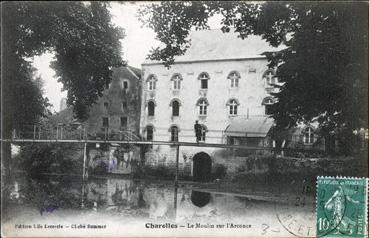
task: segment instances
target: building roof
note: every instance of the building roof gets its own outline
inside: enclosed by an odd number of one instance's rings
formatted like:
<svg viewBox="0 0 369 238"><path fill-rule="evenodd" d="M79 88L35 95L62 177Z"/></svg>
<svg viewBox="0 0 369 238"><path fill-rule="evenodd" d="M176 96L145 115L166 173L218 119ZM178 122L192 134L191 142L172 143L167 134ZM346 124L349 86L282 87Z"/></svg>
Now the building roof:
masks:
<svg viewBox="0 0 369 238"><path fill-rule="evenodd" d="M142 74L140 69L127 65L126 66L116 67L118 68L113 68L113 71L119 73L121 77L131 78L132 76L137 79L139 79L141 77L141 73Z"/></svg>
<svg viewBox="0 0 369 238"><path fill-rule="evenodd" d="M127 70L128 70L134 74L134 76L138 77L139 78L141 77L142 73L141 69L139 69L128 65L126 66Z"/></svg>
<svg viewBox="0 0 369 238"><path fill-rule="evenodd" d="M227 136L244 137L266 137L269 131L273 125L275 121L271 118L265 117L254 117L256 118L251 118L247 119L243 118L238 118L233 121L227 128L225 131L225 135Z"/></svg>
<svg viewBox="0 0 369 238"><path fill-rule="evenodd" d="M267 52L271 52L280 50L284 47L277 48L273 47L259 36L251 35L243 40L238 37L238 33L231 30L229 33L224 33L219 29L210 30L191 31L189 37L191 40L191 46L189 47L184 55L175 57L175 62L207 61L227 60L251 58L266 58L261 53ZM143 64L155 64L160 63L159 61L146 60Z"/></svg>

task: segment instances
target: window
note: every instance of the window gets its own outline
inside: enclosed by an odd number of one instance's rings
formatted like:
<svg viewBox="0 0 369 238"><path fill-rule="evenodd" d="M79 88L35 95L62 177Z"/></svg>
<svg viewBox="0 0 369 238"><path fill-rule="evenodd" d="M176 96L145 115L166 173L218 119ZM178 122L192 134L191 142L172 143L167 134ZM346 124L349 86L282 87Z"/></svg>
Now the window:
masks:
<svg viewBox="0 0 369 238"><path fill-rule="evenodd" d="M273 70L270 69L268 70L264 73L263 78L265 79L266 85L267 86L274 86L277 82L277 77L276 79L275 74Z"/></svg>
<svg viewBox="0 0 369 238"><path fill-rule="evenodd" d="M125 111L127 108L127 102L122 102L122 111Z"/></svg>
<svg viewBox="0 0 369 238"><path fill-rule="evenodd" d="M229 107L229 115L237 115L238 111L238 106L239 104L237 100L235 99L231 99L227 104Z"/></svg>
<svg viewBox="0 0 369 238"><path fill-rule="evenodd" d="M208 87L208 81L206 80L201 80L201 89L207 89Z"/></svg>
<svg viewBox="0 0 369 238"><path fill-rule="evenodd" d="M108 106L109 106L108 102L104 102L104 106L105 110L108 110Z"/></svg>
<svg viewBox="0 0 369 238"><path fill-rule="evenodd" d="M148 116L154 116L155 114L155 103L153 101L149 101L148 104Z"/></svg>
<svg viewBox="0 0 369 238"><path fill-rule="evenodd" d="M206 137L207 127L205 125L201 125L201 140L199 141L205 141Z"/></svg>
<svg viewBox="0 0 369 238"><path fill-rule="evenodd" d="M127 117L121 117L120 120L120 126L124 128L126 128L128 123L128 121Z"/></svg>
<svg viewBox="0 0 369 238"><path fill-rule="evenodd" d="M227 141L228 143L226 144L231 145L235 145L235 138L230 136L227 136Z"/></svg>
<svg viewBox="0 0 369 238"><path fill-rule="evenodd" d="M266 106L265 107L265 115L271 115L272 113L272 106L274 103L274 101L272 97L267 97L263 99L262 105Z"/></svg>
<svg viewBox="0 0 369 238"><path fill-rule="evenodd" d="M126 80L125 79L122 83L122 89L127 90L128 88L128 81Z"/></svg>
<svg viewBox="0 0 369 238"><path fill-rule="evenodd" d="M201 82L201 89L207 89L208 87L208 83L209 77L207 73L202 73L198 76L200 77L198 78Z"/></svg>
<svg viewBox="0 0 369 238"><path fill-rule="evenodd" d="M154 75L150 75L147 80L148 88L149 91L152 91L156 89L156 82L157 80L155 76Z"/></svg>
<svg viewBox="0 0 369 238"><path fill-rule="evenodd" d="M173 83L172 86L173 90L179 90L181 87L181 82L182 78L179 74L175 74L171 79Z"/></svg>
<svg viewBox="0 0 369 238"><path fill-rule="evenodd" d="M104 128L105 126L105 128L109 127L109 118L107 117L103 117L102 120L102 124Z"/></svg>
<svg viewBox="0 0 369 238"><path fill-rule="evenodd" d="M171 141L173 142L177 142L178 140L178 128L177 126L173 126L170 128L171 136Z"/></svg>
<svg viewBox="0 0 369 238"><path fill-rule="evenodd" d="M239 85L239 80L240 76L239 76L238 72L234 71L235 72L231 72L228 76L229 81L230 79L230 87L233 88L237 88Z"/></svg>
<svg viewBox="0 0 369 238"><path fill-rule="evenodd" d="M154 130L153 126L147 126L146 129L146 138L148 141L152 141L153 139L153 130Z"/></svg>
<svg viewBox="0 0 369 238"><path fill-rule="evenodd" d="M179 116L179 109L180 105L179 101L175 100L172 100L171 104L172 108L172 116Z"/></svg>
<svg viewBox="0 0 369 238"><path fill-rule="evenodd" d="M305 144L310 144L314 143L314 133L312 128L311 127L307 127L303 132L303 140Z"/></svg>
<svg viewBox="0 0 369 238"><path fill-rule="evenodd" d="M207 115L207 106L209 105L206 99L204 98L200 99L199 99L197 103L197 104L199 108L199 115L203 116L206 115Z"/></svg>

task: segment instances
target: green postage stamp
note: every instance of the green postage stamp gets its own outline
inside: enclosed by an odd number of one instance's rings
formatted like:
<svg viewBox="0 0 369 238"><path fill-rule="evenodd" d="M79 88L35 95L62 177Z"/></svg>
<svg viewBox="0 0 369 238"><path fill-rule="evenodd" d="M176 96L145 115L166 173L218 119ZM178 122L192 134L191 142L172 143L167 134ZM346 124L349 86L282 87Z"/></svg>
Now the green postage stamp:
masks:
<svg viewBox="0 0 369 238"><path fill-rule="evenodd" d="M368 179L364 178L338 177L318 177L317 182L317 209L316 213L317 217L316 223L317 233L317 237L367 237L368 233L367 228L367 215L368 193Z"/></svg>

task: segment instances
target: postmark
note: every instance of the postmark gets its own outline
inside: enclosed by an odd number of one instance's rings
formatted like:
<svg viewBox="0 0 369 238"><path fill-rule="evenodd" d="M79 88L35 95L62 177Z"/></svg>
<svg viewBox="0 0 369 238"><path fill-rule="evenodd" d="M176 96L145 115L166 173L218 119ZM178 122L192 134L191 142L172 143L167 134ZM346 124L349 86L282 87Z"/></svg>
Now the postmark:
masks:
<svg viewBox="0 0 369 238"><path fill-rule="evenodd" d="M301 195L291 197L285 204L275 204L276 217L281 227L281 229L285 229L290 235L297 237L314 237L315 231L314 220L315 222L314 200L309 196Z"/></svg>
<svg viewBox="0 0 369 238"><path fill-rule="evenodd" d="M316 215L316 237L364 237L368 234L367 227L367 211L368 179L364 178L340 177L318 177L317 180Z"/></svg>
<svg viewBox="0 0 369 238"><path fill-rule="evenodd" d="M313 191L313 187L315 183L315 180L311 181L312 182L308 181L304 180L296 183L294 179L293 181L297 184L296 189L292 192L282 195L282 200L278 202L276 201L274 205L275 209L276 218L278 222L278 229L282 230L286 230L291 236L296 237L315 237L315 192Z"/></svg>

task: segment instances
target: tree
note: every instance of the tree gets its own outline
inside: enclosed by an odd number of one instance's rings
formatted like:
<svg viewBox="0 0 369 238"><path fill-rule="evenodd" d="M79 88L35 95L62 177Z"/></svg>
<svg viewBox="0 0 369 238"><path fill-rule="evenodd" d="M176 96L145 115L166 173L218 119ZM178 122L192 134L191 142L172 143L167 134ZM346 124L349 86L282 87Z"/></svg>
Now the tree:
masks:
<svg viewBox="0 0 369 238"><path fill-rule="evenodd" d="M191 29L201 29L208 28L207 20L214 15L219 13L222 17L222 31L226 33L233 29L243 39L252 34L259 35L273 46L283 45L285 49L274 52L264 52L269 61L269 66L277 69L276 75L283 84L280 88L280 92L274 95L277 99L272 116L280 129L294 126L300 122L318 121L326 133L340 130L349 131L368 126L367 105L367 36L367 4L363 3L345 2L323 3L319 2L261 2L257 3L245 2L205 2L168 2L154 3L141 9L140 16L142 22L156 32L156 38L163 43L164 47L153 49L148 58L155 60L161 60L168 68L174 61L174 56L184 54L190 43L188 36Z"/></svg>
<svg viewBox="0 0 369 238"><path fill-rule="evenodd" d="M19 154L17 160L14 161L17 167L23 170L28 173L32 177L43 176L44 173L58 173L81 174L82 169L83 165L83 144L71 143L51 144L53 143L33 143L22 146Z"/></svg>
<svg viewBox="0 0 369 238"><path fill-rule="evenodd" d="M56 55L52 64L59 82L63 83L64 89L68 91L68 104L73 106L76 116L80 119L86 119L89 107L101 96L106 84L110 83L112 74L112 67L122 65L120 40L125 36L123 30L112 25L107 2L6 2L2 5L2 47L2 138L10 138L12 129L17 128L23 124L29 124L37 122L44 114L45 103L40 92L32 86L32 69L30 59L36 55L40 55L45 52L52 52ZM2 157L6 167L9 163L7 161L10 155L10 144L3 143Z"/></svg>

